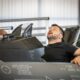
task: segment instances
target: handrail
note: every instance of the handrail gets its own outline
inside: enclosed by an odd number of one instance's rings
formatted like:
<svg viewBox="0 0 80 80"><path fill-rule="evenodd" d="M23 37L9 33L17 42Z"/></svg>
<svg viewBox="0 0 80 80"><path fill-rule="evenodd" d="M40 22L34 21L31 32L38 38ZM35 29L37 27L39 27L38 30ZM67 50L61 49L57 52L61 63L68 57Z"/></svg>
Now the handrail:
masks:
<svg viewBox="0 0 80 80"><path fill-rule="evenodd" d="M44 20L49 20L49 17L37 17L35 18L22 18L10 19L2 19L1 18L0 23L5 22L13 22L26 21L31 21Z"/></svg>
<svg viewBox="0 0 80 80"><path fill-rule="evenodd" d="M13 26L2 26L4 27L0 27L0 29L9 30L13 30Z"/></svg>

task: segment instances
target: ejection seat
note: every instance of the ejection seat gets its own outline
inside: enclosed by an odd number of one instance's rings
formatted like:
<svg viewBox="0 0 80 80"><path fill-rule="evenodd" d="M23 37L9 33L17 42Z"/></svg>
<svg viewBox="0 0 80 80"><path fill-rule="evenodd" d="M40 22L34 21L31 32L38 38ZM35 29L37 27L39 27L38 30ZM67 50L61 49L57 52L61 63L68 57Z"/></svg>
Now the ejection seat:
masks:
<svg viewBox="0 0 80 80"><path fill-rule="evenodd" d="M66 28L64 35L64 42L71 44L73 44L75 42L76 36L79 30L79 29L78 25L77 27Z"/></svg>

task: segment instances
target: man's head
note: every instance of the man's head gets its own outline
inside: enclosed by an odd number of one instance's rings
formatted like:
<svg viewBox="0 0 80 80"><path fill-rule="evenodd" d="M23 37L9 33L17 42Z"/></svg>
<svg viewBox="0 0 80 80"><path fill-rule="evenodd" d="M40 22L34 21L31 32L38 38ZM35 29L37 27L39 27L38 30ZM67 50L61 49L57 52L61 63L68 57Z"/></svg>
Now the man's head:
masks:
<svg viewBox="0 0 80 80"><path fill-rule="evenodd" d="M61 40L62 41L64 34L64 32L61 27L56 24L52 24L50 28L49 29L47 36L47 37L49 41L54 40Z"/></svg>

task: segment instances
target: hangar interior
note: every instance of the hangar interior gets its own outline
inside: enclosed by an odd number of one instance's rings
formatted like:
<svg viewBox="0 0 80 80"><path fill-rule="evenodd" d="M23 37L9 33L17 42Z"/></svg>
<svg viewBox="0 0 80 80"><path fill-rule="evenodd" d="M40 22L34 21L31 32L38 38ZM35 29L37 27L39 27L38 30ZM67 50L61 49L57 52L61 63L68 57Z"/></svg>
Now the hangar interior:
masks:
<svg viewBox="0 0 80 80"><path fill-rule="evenodd" d="M79 0L0 0L0 27L1 29L5 29L7 32L8 33L12 33L12 32L15 28L21 24L24 24L22 25L21 36L23 32L26 27L31 23L33 23L32 28L33 26L32 31L32 36L36 36L40 42L42 42L43 45L47 45L47 32L50 25L54 23L58 24L64 28L74 27L78 27L79 25ZM38 18L42 18L42 20L40 19ZM74 43L76 46L76 42ZM76 38L75 42L76 40L77 40Z"/></svg>
<svg viewBox="0 0 80 80"><path fill-rule="evenodd" d="M80 80L80 55L69 54L66 53L69 52L70 54L70 48L68 52L67 49L66 51L67 47L62 47L62 45L60 45L59 44L58 49L54 50L54 49L58 47L55 46L51 49L50 48L46 48L48 44L47 34L49 29L52 24L57 24L61 26L62 29L63 27L64 33L64 42L75 47L76 49L74 50L76 50L80 48L80 0L0 0L0 80ZM43 55L45 55L47 51L50 51L51 55L48 54L48 58L43 59ZM50 59L50 61L52 57L53 62L50 63L46 60ZM66 60L70 58L70 61L68 61ZM61 54L57 54L58 51ZM65 60L61 62L60 61L60 60ZM71 61L73 60L74 60L72 64ZM59 60L59 62L54 60ZM64 51L62 52L61 53L59 51ZM79 54L80 54L80 50L79 50ZM55 52L52 51L57 51Z"/></svg>
<svg viewBox="0 0 80 80"><path fill-rule="evenodd" d="M48 42L47 38L47 34L49 27L53 24L57 24L61 26L65 32L63 33L65 34L64 39L65 42L71 44L75 46L80 47L80 25L79 27L80 21L80 17L79 19L80 14L79 5L80 1L78 0L0 0L0 40L6 40L6 37L8 41L13 40L14 40L16 36L19 40L19 37L25 38L27 39L32 37L36 37L36 39L41 43L38 45L37 43L35 44L39 47L41 46L40 44L44 45L43 46L47 46ZM36 40L32 40L32 42L34 42L35 43L34 41L36 41ZM25 43L27 44L30 43L30 42ZM3 45L2 41L1 44ZM28 45L28 46L31 49L29 46L30 44ZM33 46L32 48L33 49Z"/></svg>

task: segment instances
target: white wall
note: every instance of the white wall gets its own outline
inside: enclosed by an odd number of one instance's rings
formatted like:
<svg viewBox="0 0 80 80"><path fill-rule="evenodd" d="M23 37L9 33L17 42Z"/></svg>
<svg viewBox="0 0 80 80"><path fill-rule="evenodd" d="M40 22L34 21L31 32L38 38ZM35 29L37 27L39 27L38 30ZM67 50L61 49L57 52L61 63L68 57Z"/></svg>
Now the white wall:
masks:
<svg viewBox="0 0 80 80"><path fill-rule="evenodd" d="M51 18L50 23L50 24L55 23L59 24L60 25L77 25L78 23L78 0L41 0L41 10L40 8L41 12L41 15L39 16L49 16Z"/></svg>
<svg viewBox="0 0 80 80"><path fill-rule="evenodd" d="M47 17L51 17L50 18L49 24L56 23L60 25L78 25L78 0L0 0L0 19L4 19L19 18L23 18L36 17L40 16L41 17L45 17L43 16Z"/></svg>
<svg viewBox="0 0 80 80"><path fill-rule="evenodd" d="M37 4L37 0L0 0L0 19L5 19L18 18L22 18L33 17L37 17L37 7L38 9Z"/></svg>

